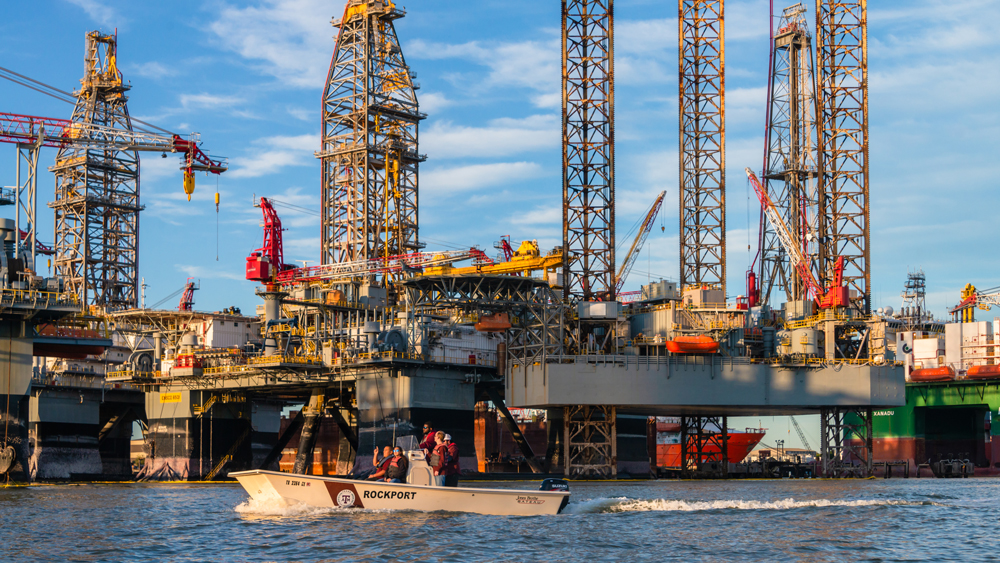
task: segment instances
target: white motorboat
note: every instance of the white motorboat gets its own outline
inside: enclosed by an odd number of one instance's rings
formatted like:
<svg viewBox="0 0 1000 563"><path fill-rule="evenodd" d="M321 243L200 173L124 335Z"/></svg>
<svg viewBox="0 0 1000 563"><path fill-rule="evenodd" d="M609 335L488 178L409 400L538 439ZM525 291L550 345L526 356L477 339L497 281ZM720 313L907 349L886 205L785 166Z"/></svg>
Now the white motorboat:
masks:
<svg viewBox="0 0 1000 563"><path fill-rule="evenodd" d="M302 503L319 507L354 507L370 509L395 509L425 511L449 511L496 515L517 515L521 516L557 514L568 504L570 494L564 480L548 479L542 485L543 491L434 486L433 476L422 451L411 451L406 453L410 463L406 483L391 483L331 477L302 475L262 470L255 470L230 473L256 501L278 500L286 504Z"/></svg>

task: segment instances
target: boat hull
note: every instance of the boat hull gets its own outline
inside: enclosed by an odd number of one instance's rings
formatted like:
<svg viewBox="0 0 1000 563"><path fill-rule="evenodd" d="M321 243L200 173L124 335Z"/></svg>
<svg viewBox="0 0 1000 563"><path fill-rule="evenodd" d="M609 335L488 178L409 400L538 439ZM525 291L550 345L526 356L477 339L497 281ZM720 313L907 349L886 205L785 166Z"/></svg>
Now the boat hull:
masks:
<svg viewBox="0 0 1000 563"><path fill-rule="evenodd" d="M229 473L229 476L236 478L253 499L260 501L279 500L287 504L301 503L324 508L351 508L465 512L492 515L515 515L522 516L558 514L568 502L569 491L536 491L433 486L389 483L303 475L260 470Z"/></svg>

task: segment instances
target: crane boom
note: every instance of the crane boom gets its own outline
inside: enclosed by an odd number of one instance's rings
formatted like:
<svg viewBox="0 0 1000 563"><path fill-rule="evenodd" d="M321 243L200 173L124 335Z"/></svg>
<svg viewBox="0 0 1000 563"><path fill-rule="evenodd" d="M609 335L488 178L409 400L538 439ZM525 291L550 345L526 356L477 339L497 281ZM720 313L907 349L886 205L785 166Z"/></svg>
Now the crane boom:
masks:
<svg viewBox="0 0 1000 563"><path fill-rule="evenodd" d="M393 273L407 270L441 266L466 259L489 260L483 252L475 248L467 250L436 252L425 252L329 264L304 268L289 269L276 274L275 281L282 284L299 283L320 280L330 280L354 278L375 274Z"/></svg>
<svg viewBox="0 0 1000 563"><path fill-rule="evenodd" d="M176 135L169 135L139 131L132 131L104 126L61 119L0 112L0 142L23 144L31 144L40 142L40 146L61 148L69 146L83 148L182 153L183 157L181 168L188 174L198 171L220 174L228 169L228 161L224 158L212 158L199 147L199 139L195 133L188 140Z"/></svg>
<svg viewBox="0 0 1000 563"><path fill-rule="evenodd" d="M252 253L246 260L246 279L271 285L304 283L314 281L348 279L370 275L397 272L444 265L470 258L488 264L493 263L480 249L472 248L467 250L410 254L329 264L311 267L294 268L284 264L281 221L270 200L262 197L257 205L262 211L264 222L263 246Z"/></svg>
<svg viewBox="0 0 1000 563"><path fill-rule="evenodd" d="M789 416L790 420L795 428L799 438L805 448L809 450L813 450L813 449L806 438L800 426L794 416Z"/></svg>
<svg viewBox="0 0 1000 563"><path fill-rule="evenodd" d="M615 295L619 294L626 279L629 274L650 231L657 215L659 213L666 191L662 191L654 202L648 212L631 247L622 264L616 277L616 282Z"/></svg>
<svg viewBox="0 0 1000 563"><path fill-rule="evenodd" d="M782 245L788 254L792 266L803 281L809 296L814 299L818 298L822 293L822 288L816 280L812 273L807 260L791 235L790 230L781 217L769 196L757 177L750 168L746 168L746 174L760 202L764 212L775 231Z"/></svg>

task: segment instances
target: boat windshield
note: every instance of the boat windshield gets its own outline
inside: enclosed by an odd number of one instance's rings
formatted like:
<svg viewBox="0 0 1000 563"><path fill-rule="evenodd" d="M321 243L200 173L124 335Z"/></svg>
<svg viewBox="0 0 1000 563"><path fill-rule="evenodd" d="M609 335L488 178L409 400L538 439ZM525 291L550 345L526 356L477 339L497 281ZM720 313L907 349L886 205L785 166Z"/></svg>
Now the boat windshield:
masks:
<svg viewBox="0 0 1000 563"><path fill-rule="evenodd" d="M395 445L400 447L405 452L419 449L419 444L415 436L408 435L406 436L397 437L396 440Z"/></svg>

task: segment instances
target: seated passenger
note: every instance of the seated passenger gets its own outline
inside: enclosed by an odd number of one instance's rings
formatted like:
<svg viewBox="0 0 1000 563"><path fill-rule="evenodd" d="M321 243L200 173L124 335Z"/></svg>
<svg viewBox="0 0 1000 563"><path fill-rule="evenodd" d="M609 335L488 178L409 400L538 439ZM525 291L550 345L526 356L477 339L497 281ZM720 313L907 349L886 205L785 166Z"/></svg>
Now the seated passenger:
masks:
<svg viewBox="0 0 1000 563"><path fill-rule="evenodd" d="M386 473L386 468L392 457L392 451L389 446L385 446L383 452L382 458L378 459L378 448L376 447L374 451L372 460L373 468L373 472L366 478L370 480L382 480Z"/></svg>
<svg viewBox="0 0 1000 563"><path fill-rule="evenodd" d="M406 480L408 469L408 460L403 454L401 447L397 446L393 450L392 455L388 460L385 471L385 476L384 481L394 483L402 483Z"/></svg>

